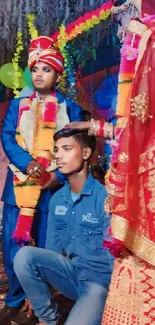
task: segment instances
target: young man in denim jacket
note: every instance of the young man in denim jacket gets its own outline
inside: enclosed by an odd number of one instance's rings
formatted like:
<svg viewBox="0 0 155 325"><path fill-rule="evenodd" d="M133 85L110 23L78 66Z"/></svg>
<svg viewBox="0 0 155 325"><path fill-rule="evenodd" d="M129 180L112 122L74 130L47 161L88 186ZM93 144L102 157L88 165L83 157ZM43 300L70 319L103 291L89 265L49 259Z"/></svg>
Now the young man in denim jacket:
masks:
<svg viewBox="0 0 155 325"><path fill-rule="evenodd" d="M113 258L108 251L103 249L102 245L110 219L106 214L104 208L104 202L107 195L104 186L94 179L89 171L89 160L95 148L95 138L88 136L87 132L74 130L63 129L55 134L55 154L57 166L60 172L64 174L68 177L68 182L59 190L55 193L50 202L47 232L46 246L45 250L33 247L23 247L17 254L14 261L14 268L17 276L32 305L36 315L40 319L40 324L55 325L57 324L59 317L57 306L52 297L49 288L51 286L58 290L65 296L76 301L65 323L67 325L100 325L103 310L111 277L113 265Z"/></svg>

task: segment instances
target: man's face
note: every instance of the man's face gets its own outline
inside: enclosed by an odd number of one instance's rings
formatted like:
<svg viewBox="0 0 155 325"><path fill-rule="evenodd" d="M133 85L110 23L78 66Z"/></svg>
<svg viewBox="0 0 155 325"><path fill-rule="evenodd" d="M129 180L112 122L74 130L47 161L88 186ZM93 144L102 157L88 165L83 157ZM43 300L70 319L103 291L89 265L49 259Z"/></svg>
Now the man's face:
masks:
<svg viewBox="0 0 155 325"><path fill-rule="evenodd" d="M75 139L71 136L72 137L64 138L66 137L57 140L54 148L54 152L57 166L61 173L68 175L74 173L78 172L82 169L84 162L86 148L82 148Z"/></svg>
<svg viewBox="0 0 155 325"><path fill-rule="evenodd" d="M39 93L39 91L42 92L47 91L47 92L55 88L56 82L58 82L59 77L56 72L51 66L47 64L42 62L39 62L35 64L32 70L32 81L35 88Z"/></svg>

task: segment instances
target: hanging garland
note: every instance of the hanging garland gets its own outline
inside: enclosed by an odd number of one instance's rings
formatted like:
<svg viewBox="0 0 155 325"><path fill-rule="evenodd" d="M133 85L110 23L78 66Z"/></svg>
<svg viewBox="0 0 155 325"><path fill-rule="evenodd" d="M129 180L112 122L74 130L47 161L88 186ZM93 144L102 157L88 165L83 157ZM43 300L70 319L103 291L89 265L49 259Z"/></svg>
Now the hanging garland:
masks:
<svg viewBox="0 0 155 325"><path fill-rule="evenodd" d="M57 44L63 56L64 60L64 65L65 69L64 69L62 77L59 84L59 88L63 94L64 93L65 93L67 86L67 79L69 82L69 86L75 86L76 81L72 65L72 60L69 54L67 47L67 37L65 27L66 26L62 25L60 27L60 33L57 40Z"/></svg>
<svg viewBox="0 0 155 325"><path fill-rule="evenodd" d="M54 43L60 50L64 58L65 68L63 76L60 83L60 88L64 93L66 86L66 81L67 71L66 71L68 64L68 53L66 47L67 43L72 40L79 35L89 30L102 21L107 19L110 15L112 10L113 5L111 1L105 3L99 8L87 13L71 23L66 27L63 24L60 28L60 31L53 34L51 37L53 39ZM18 32L17 35L17 46L13 61L15 73L14 82L14 93L17 98L20 93L16 90L19 86L19 81L20 72L18 72L18 64L20 56L20 52L23 50L22 37L22 33ZM36 15L29 13L31 14L27 14L27 18L28 30L31 39L38 37L38 32L35 26Z"/></svg>
<svg viewBox="0 0 155 325"><path fill-rule="evenodd" d="M66 32L65 27L66 26L62 25L60 27L60 32L58 36L57 43L58 46L64 59L64 64L65 68L68 68L67 67L67 62L68 64L66 49L65 49L67 42L67 36ZM60 89L62 93L64 93L66 88L66 81L67 73L66 69L65 70L64 68L63 74L59 83L59 89Z"/></svg>
<svg viewBox="0 0 155 325"><path fill-rule="evenodd" d="M19 61L21 52L25 49L24 48L22 41L22 32L17 32L17 43L15 52L14 57L12 60L14 71L14 83L13 92L15 96L15 98L19 97L19 92L17 89L19 88L20 84L19 85L19 80L21 76L21 72L17 71L19 70ZM28 31L31 38L32 39L37 37L39 35L34 23L36 18L37 17L33 14L27 14L27 17Z"/></svg>
<svg viewBox="0 0 155 325"><path fill-rule="evenodd" d="M30 13L31 14L27 14L27 17L28 31L31 38L32 39L33 39L39 36L37 29L36 30L35 23L36 17L35 15Z"/></svg>
<svg viewBox="0 0 155 325"><path fill-rule="evenodd" d="M12 60L13 67L14 69L14 79L13 88L13 92L15 96L15 98L19 97L19 91L17 89L20 87L19 80L21 76L21 72L19 72L19 60L21 56L21 53L24 49L22 41L22 32L17 32L17 40L16 49L14 54L14 58Z"/></svg>
<svg viewBox="0 0 155 325"><path fill-rule="evenodd" d="M66 87L66 78L67 74L66 70L68 66L68 52L66 48L67 43L75 38L82 33L87 31L92 28L93 28L103 20L106 20L109 16L111 12L111 8L114 6L110 0L108 3L104 3L101 7L97 9L87 13L82 17L82 16L73 22L71 23L66 27L62 25L61 24L60 31L55 33L50 37L53 39L55 46L57 46L60 50L64 58L65 65L65 69L59 86L61 91L65 93ZM73 77L69 72L68 75L70 80L70 75L73 81ZM75 78L74 77L74 82L71 83L75 83ZM68 70L70 70L69 67Z"/></svg>
<svg viewBox="0 0 155 325"><path fill-rule="evenodd" d="M109 2L102 4L102 6L101 7L97 9L87 13L68 25L65 29L65 39L62 38L61 41L61 46L62 48L66 41L67 42L71 41L73 39L84 32L88 31L89 29L94 28L94 26L99 24L101 21L105 20L110 16L112 9L113 5L112 1L109 1ZM60 32L57 32L53 34L52 33L51 37L56 44L57 45ZM60 40L59 42L59 47L60 45Z"/></svg>

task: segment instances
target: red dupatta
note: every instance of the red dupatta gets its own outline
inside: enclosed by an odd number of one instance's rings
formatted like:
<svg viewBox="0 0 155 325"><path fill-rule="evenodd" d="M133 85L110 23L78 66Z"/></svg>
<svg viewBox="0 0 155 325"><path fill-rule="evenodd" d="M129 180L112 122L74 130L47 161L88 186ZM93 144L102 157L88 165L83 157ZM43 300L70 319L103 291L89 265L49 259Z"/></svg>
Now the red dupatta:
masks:
<svg viewBox="0 0 155 325"><path fill-rule="evenodd" d="M132 88L130 102L130 113L127 125L120 135L117 164L113 163L111 167L111 172L109 180L113 184L114 190L114 194L112 208L112 233L115 238L123 242L126 247L138 256L151 264L155 266L155 81L155 16L152 16L143 21L150 32L147 42L147 50L141 51L141 55ZM142 37L141 47L144 40Z"/></svg>

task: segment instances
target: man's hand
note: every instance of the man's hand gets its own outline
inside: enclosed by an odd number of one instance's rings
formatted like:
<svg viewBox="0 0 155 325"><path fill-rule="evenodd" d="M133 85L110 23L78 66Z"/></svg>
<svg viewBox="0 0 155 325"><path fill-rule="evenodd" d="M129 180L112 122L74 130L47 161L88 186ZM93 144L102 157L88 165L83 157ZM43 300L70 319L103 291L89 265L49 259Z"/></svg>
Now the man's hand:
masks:
<svg viewBox="0 0 155 325"><path fill-rule="evenodd" d="M39 178L44 170L42 166L35 160L32 160L28 165L26 169L26 173L30 176L35 178Z"/></svg>
<svg viewBox="0 0 155 325"><path fill-rule="evenodd" d="M24 305L21 309L21 311L26 312L28 318L30 318L32 315L32 306L29 300L26 300Z"/></svg>
<svg viewBox="0 0 155 325"><path fill-rule="evenodd" d="M89 129L89 125L90 123L86 121L82 121L78 122L72 122L66 125L65 128L73 129L84 130Z"/></svg>

